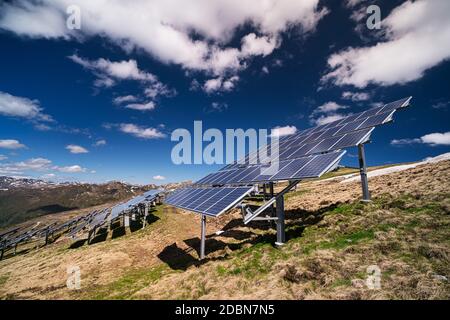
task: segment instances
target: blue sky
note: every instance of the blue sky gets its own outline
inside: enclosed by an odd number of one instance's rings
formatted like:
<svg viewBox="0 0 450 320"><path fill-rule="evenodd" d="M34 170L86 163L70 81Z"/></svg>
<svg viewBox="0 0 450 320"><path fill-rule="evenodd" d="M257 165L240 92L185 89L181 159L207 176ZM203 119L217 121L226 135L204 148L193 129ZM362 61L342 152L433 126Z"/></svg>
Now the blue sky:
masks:
<svg viewBox="0 0 450 320"><path fill-rule="evenodd" d="M376 129L366 150L369 165L411 161L448 152L450 148L450 43L449 2L444 0L406 1L270 1L255 8L253 1L194 1L189 5L174 1L139 1L132 5L125 1L102 5L102 1L9 1L0 5L0 175L40 177L53 180L74 180L96 182L123 180L134 183L163 183L189 179L196 180L220 166L172 164L170 153L175 143L169 140L171 132L178 128L192 129L194 120L202 120L204 128L267 128L282 127L284 133L299 130L407 96L413 95L412 108L396 113L394 123ZM70 30L66 25L66 8L74 3L81 9L81 29ZM381 11L381 29L368 30L366 9L371 4L377 4ZM357 165L356 150L349 149L342 164Z"/></svg>

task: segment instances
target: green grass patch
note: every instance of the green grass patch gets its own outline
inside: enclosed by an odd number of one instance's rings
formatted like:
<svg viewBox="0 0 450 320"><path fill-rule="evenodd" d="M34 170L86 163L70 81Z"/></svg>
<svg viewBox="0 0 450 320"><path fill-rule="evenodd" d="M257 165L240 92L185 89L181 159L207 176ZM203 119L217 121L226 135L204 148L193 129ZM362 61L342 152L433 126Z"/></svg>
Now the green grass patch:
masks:
<svg viewBox="0 0 450 320"><path fill-rule="evenodd" d="M345 286L351 286L352 284L351 279L343 278L341 278L334 281L331 286L333 288Z"/></svg>
<svg viewBox="0 0 450 320"><path fill-rule="evenodd" d="M270 272L275 262L286 258L287 254L267 243L261 243L242 250L233 258L229 267L228 268L222 267L217 269L218 273L222 275L242 275L245 277L250 279L256 276L264 275Z"/></svg>
<svg viewBox="0 0 450 320"><path fill-rule="evenodd" d="M0 276L0 287L1 287L7 282L9 278L9 274L5 274L5 275Z"/></svg>
<svg viewBox="0 0 450 320"><path fill-rule="evenodd" d="M161 265L148 269L134 270L126 274L110 284L93 288L89 292L88 299L100 300L109 299L116 299L120 300L125 299L129 299L135 293L145 287L157 281L165 275L174 272L165 265Z"/></svg>
<svg viewBox="0 0 450 320"><path fill-rule="evenodd" d="M307 193L311 191L307 189L299 189L301 190L297 190L286 193L284 197L285 197L285 200L291 199L291 198L299 196Z"/></svg>
<svg viewBox="0 0 450 320"><path fill-rule="evenodd" d="M308 254L315 250L320 249L329 249L340 250L345 248L351 245L355 245L364 241L368 241L374 239L375 235L373 229L363 230L350 234L338 236L333 239L334 240L329 241L325 241L310 243L305 244L302 249L304 254Z"/></svg>

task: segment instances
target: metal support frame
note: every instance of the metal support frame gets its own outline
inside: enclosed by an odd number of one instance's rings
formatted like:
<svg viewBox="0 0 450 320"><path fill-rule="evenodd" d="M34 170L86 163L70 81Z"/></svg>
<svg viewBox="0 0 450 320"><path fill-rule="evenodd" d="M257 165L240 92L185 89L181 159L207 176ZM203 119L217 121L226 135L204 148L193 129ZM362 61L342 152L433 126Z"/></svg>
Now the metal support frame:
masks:
<svg viewBox="0 0 450 320"><path fill-rule="evenodd" d="M361 180L362 192L362 201L365 202L369 202L371 201L370 190L369 192L367 173L367 168L365 156L364 144L360 144L359 143L358 148L359 163Z"/></svg>
<svg viewBox="0 0 450 320"><path fill-rule="evenodd" d="M274 196L274 183L272 182L269 183L270 198L273 198ZM274 216L275 216L275 209L273 205L271 207L271 215Z"/></svg>
<svg viewBox="0 0 450 320"><path fill-rule="evenodd" d="M201 217L201 234L200 253L200 260L203 260L205 257L205 248L206 230L206 215L203 214Z"/></svg>
<svg viewBox="0 0 450 320"><path fill-rule="evenodd" d="M278 246L284 245L285 241L285 222L284 201L284 196L282 195L282 196L277 198L276 203L276 212L277 218L276 222L277 236L277 240L275 244Z"/></svg>
<svg viewBox="0 0 450 320"><path fill-rule="evenodd" d="M123 213L123 226L126 228L130 226L130 215L129 213L125 213L124 215Z"/></svg>
<svg viewBox="0 0 450 320"><path fill-rule="evenodd" d="M288 185L288 186L275 196L273 197L255 211L253 212L248 208L246 208L246 212L247 212L246 216L244 218L244 224L247 224L253 220L260 214L272 205L279 197L283 197L285 193L289 191L300 182L300 180L296 180L292 182Z"/></svg>

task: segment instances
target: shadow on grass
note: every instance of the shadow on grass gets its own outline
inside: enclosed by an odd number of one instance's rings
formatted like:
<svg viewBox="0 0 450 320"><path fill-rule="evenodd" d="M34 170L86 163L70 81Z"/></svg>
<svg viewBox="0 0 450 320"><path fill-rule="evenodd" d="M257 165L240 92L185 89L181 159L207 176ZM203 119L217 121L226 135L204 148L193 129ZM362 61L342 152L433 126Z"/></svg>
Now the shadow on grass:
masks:
<svg viewBox="0 0 450 320"><path fill-rule="evenodd" d="M213 234L206 236L205 247L205 253L206 257L203 261L198 260L200 247L200 238L197 237L184 240L184 243L190 247L190 249L184 250L180 248L174 243L164 248L157 257L174 270L185 270L193 265L199 266L209 261L222 260L227 258L227 254L221 255L217 257L209 257L207 255L227 249L233 251L239 250L248 245L254 245L258 243L267 243L275 246L276 236L276 232L263 232L262 234L236 229L243 226L242 219L233 219L224 226L220 235ZM301 237L306 227L316 224L322 220L325 213L334 210L339 204L334 204L315 211L310 211L299 209L285 211L285 226L286 241ZM273 221L254 221L247 224L249 228L264 231L274 230L274 225ZM228 242L217 239L218 237L225 238L231 238L239 242ZM190 254L195 251L194 255Z"/></svg>
<svg viewBox="0 0 450 320"><path fill-rule="evenodd" d="M69 247L69 249L75 249L80 247L84 245L87 241L87 239L79 239L72 243Z"/></svg>

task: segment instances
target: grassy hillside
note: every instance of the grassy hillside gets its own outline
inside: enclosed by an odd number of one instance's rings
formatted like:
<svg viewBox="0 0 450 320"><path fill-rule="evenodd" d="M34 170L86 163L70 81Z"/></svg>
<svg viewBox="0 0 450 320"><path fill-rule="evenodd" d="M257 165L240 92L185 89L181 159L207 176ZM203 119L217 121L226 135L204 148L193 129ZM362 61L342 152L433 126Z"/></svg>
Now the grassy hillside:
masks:
<svg viewBox="0 0 450 320"><path fill-rule="evenodd" d="M287 230L288 242L280 248L274 248L275 234L272 226L264 221L244 226L237 211L208 221L207 259L201 262L197 260L198 254L200 223L199 216L164 206L153 212L152 222L146 229L122 230L121 235L100 239L94 245L71 247L69 242L61 241L42 249L8 259L0 262L0 298L115 299L379 299L449 299L450 255L450 160L369 179L374 202L362 205L358 200L361 192L359 183L341 183L337 181L314 181L302 184L298 190L289 194L286 200ZM82 288L76 292L65 287L67 266L78 265L81 270ZM376 266L381 271L381 289L369 289L366 284L369 266ZM214 234L218 230L225 231L219 235Z"/></svg>

